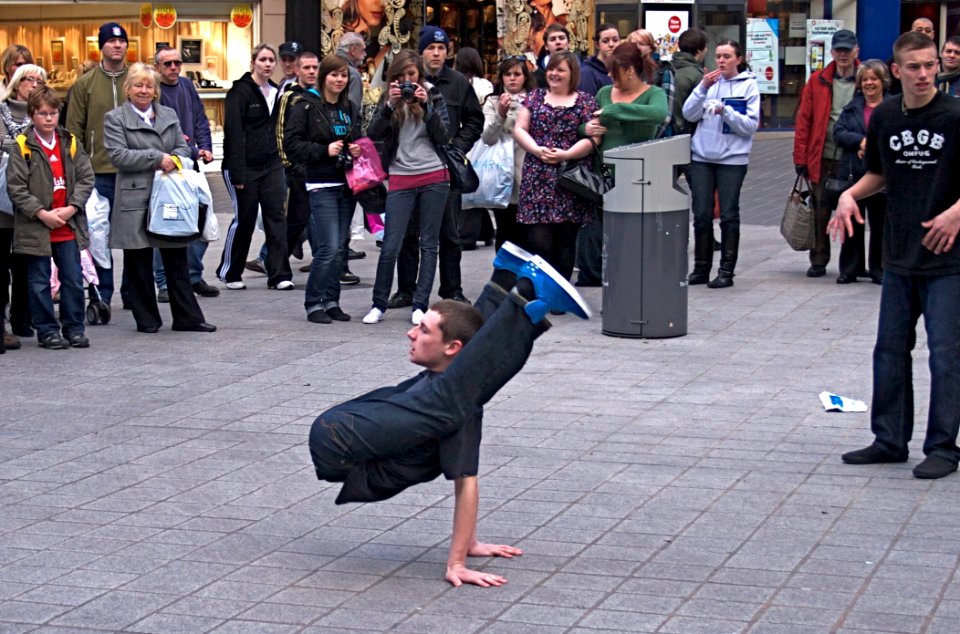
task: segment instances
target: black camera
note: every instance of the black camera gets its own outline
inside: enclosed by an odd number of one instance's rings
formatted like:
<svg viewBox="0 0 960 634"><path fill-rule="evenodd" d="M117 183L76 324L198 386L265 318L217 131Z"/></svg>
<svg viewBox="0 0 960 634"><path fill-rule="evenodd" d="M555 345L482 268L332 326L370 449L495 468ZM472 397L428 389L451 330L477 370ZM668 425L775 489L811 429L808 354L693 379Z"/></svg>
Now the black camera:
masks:
<svg viewBox="0 0 960 634"><path fill-rule="evenodd" d="M336 167L339 169L350 170L353 166L353 157L349 154L346 141L345 141L340 152L336 158Z"/></svg>
<svg viewBox="0 0 960 634"><path fill-rule="evenodd" d="M404 102L413 103L415 100L416 85L408 80L406 80L400 83L401 98Z"/></svg>

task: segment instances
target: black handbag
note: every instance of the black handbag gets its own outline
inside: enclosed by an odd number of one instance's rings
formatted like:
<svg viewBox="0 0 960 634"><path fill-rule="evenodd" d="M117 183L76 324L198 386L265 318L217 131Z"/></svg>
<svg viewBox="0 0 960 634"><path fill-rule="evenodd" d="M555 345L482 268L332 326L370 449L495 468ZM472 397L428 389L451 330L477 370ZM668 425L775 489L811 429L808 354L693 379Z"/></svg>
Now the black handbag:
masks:
<svg viewBox="0 0 960 634"><path fill-rule="evenodd" d="M474 193L479 187L479 178L465 153L459 148L451 144L442 147L441 151L447 165L451 190L456 190L463 194Z"/></svg>
<svg viewBox="0 0 960 634"><path fill-rule="evenodd" d="M603 206L603 195L614 187L614 177L609 168L603 161L598 148L593 139L588 137L593 147L594 153L598 157L599 171L594 171L590 166L581 160L573 161L563 161L560 166L560 173L558 183L561 188L596 206Z"/></svg>

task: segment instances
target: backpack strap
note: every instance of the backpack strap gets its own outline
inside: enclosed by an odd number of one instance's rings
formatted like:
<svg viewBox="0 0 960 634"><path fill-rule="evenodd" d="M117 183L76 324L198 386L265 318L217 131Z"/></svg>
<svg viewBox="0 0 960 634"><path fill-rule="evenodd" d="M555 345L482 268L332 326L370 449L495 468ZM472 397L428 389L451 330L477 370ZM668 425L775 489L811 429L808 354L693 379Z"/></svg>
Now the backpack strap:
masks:
<svg viewBox="0 0 960 634"><path fill-rule="evenodd" d="M16 138L17 145L19 146L20 150L22 156L29 165L32 153L30 149L27 146L26 142L27 140L26 135L22 134L18 134Z"/></svg>

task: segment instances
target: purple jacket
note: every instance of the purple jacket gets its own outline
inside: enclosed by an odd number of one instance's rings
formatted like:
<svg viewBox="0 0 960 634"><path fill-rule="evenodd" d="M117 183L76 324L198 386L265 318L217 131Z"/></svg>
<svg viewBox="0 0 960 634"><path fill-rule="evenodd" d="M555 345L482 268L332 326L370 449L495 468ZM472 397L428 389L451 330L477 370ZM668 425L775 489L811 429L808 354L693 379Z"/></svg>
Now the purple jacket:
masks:
<svg viewBox="0 0 960 634"><path fill-rule="evenodd" d="M160 82L161 95L160 103L174 110L179 118L182 131L191 150L191 158L196 160L199 154L199 148L212 152L212 144L210 126L201 101L192 81L181 76L177 85L173 86Z"/></svg>

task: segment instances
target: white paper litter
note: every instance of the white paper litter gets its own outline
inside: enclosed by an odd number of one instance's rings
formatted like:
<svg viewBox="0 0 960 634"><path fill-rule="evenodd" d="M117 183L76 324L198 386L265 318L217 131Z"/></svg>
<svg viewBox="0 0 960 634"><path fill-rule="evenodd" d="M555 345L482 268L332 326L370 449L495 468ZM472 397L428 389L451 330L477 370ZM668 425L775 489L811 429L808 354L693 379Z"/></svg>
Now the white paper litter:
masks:
<svg viewBox="0 0 960 634"><path fill-rule="evenodd" d="M825 411L854 412L867 412L867 406L865 402L844 397L830 392L824 391L819 394L819 398L824 407Z"/></svg>

